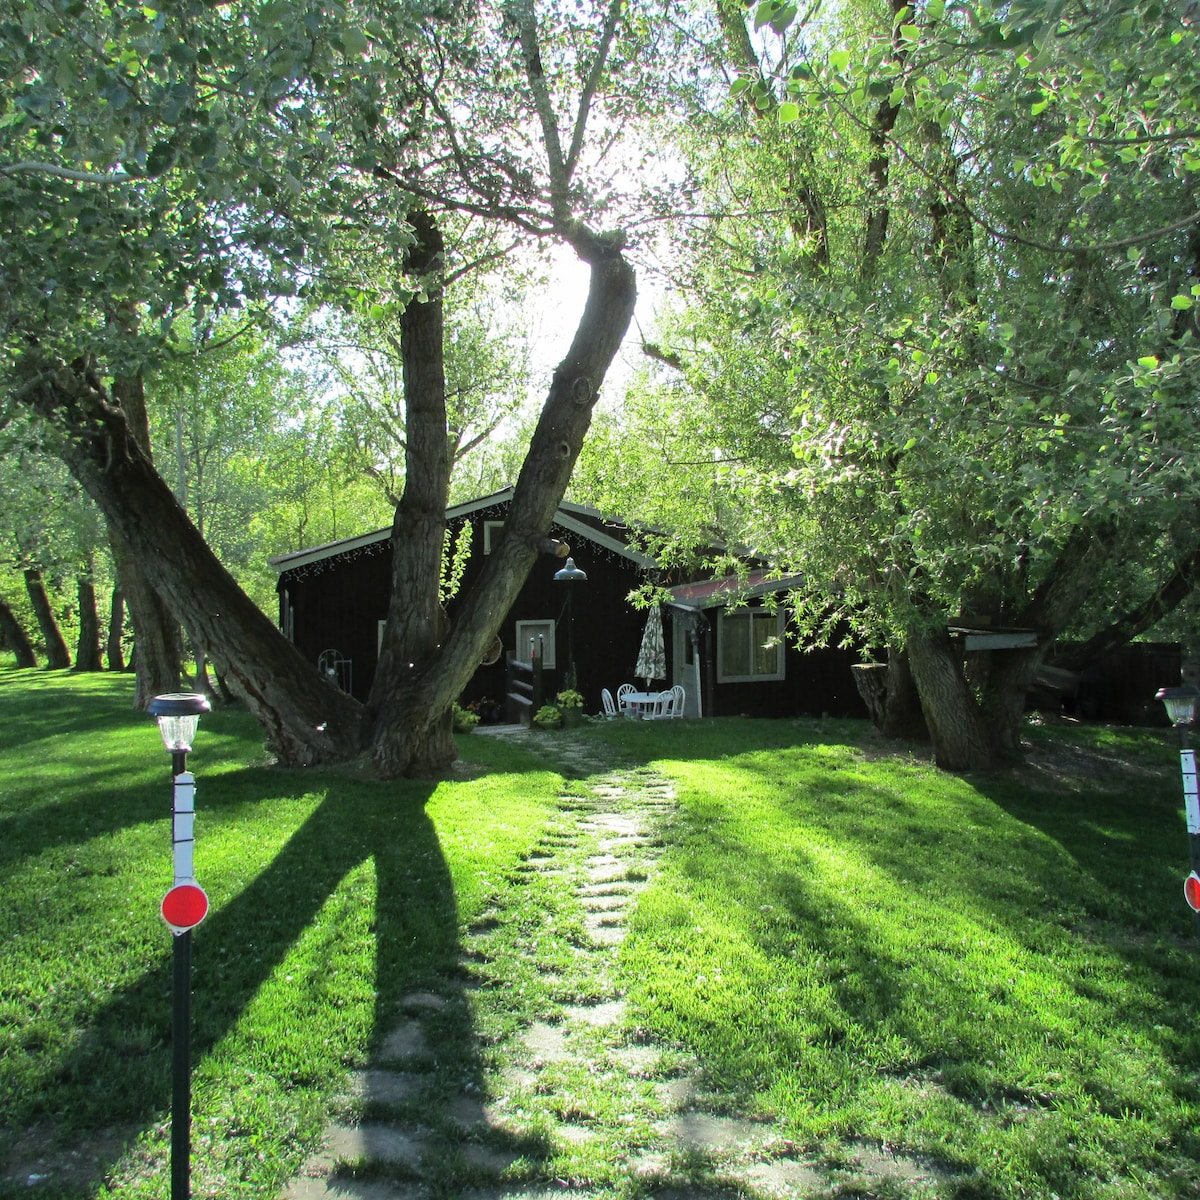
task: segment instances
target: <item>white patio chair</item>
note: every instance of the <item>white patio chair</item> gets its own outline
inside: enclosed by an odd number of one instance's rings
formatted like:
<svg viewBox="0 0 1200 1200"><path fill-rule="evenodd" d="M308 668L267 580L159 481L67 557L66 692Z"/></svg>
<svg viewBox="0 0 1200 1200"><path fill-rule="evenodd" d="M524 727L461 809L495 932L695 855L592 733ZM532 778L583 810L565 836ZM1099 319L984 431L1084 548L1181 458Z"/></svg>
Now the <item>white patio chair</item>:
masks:
<svg viewBox="0 0 1200 1200"><path fill-rule="evenodd" d="M680 685L676 685L671 688L659 693L654 708L646 715L651 719L671 719L683 716L684 700L684 688Z"/></svg>
<svg viewBox="0 0 1200 1200"><path fill-rule="evenodd" d="M618 687L616 701L619 713L624 714L628 713L628 705L625 698L629 695L634 693L636 689L632 684L626 683Z"/></svg>
<svg viewBox="0 0 1200 1200"><path fill-rule="evenodd" d="M602 701L605 718L614 719L618 714L616 705L611 692L606 688L602 688Z"/></svg>

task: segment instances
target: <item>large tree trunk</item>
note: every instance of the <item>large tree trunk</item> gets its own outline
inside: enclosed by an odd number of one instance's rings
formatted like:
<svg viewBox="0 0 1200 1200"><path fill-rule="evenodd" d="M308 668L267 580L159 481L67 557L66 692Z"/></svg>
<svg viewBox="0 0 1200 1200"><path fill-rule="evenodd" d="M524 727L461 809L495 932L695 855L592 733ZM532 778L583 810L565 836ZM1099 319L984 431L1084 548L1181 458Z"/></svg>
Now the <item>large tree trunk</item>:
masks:
<svg viewBox="0 0 1200 1200"><path fill-rule="evenodd" d="M134 639L135 694L133 703L135 708L144 709L154 696L178 691L180 686L182 650L178 624L164 605L119 532L110 522L110 544L121 592L125 598Z"/></svg>
<svg viewBox="0 0 1200 1200"><path fill-rule="evenodd" d="M913 677L907 654L897 647L889 647L884 715L881 728L884 736L892 738L928 741L930 737Z"/></svg>
<svg viewBox="0 0 1200 1200"><path fill-rule="evenodd" d="M118 530L109 523L110 542L120 588L124 596L134 634L135 708L142 709L157 695L178 691L181 679L182 647L179 622L175 620L146 577L136 556L130 552ZM152 466L149 424L141 374L113 380L113 396L123 413L129 435Z"/></svg>
<svg viewBox="0 0 1200 1200"><path fill-rule="evenodd" d="M110 671L121 672L125 670L125 662L123 650L123 639L125 604L121 587L115 586L112 592L110 607L110 615L106 645L106 654L107 666Z"/></svg>
<svg viewBox="0 0 1200 1200"><path fill-rule="evenodd" d="M39 569L34 567L24 569L24 578L26 587L47 653L47 665L52 669L68 669L71 664L69 650L55 616Z"/></svg>
<svg viewBox="0 0 1200 1200"><path fill-rule="evenodd" d="M450 752L442 726L448 708L471 678L539 554L579 453L603 379L630 323L636 298L635 274L624 258L618 242L576 231L573 246L592 271L586 307L571 347L556 371L508 510L503 537L490 556L480 577L456 609L455 622L437 651L425 661L393 656L377 674L372 703L375 713L376 761L384 774L415 773L437 768ZM418 538L439 539L445 501L434 520L432 497L408 496L417 479L409 478L405 492L406 517L419 523ZM419 477L430 490L438 486L435 475L422 473ZM428 593L414 592L416 603L428 607ZM394 636L390 617L385 642ZM398 581L403 595L411 585ZM430 553L409 548L412 556Z"/></svg>
<svg viewBox="0 0 1200 1200"><path fill-rule="evenodd" d="M37 668L37 659L33 645L8 604L4 599L0 597L0 634L5 645L14 653L17 668Z"/></svg>
<svg viewBox="0 0 1200 1200"><path fill-rule="evenodd" d="M224 667L233 687L262 725L272 749L283 764L302 765L349 758L361 748L361 705L320 676L244 593L208 547L129 431L123 413L91 371L63 367L38 373L24 390L24 397L54 426L79 432L57 448L73 474L93 499L178 623L187 623L211 657Z"/></svg>
<svg viewBox="0 0 1200 1200"><path fill-rule="evenodd" d="M96 603L96 595L91 576L87 574L81 574L77 580L80 626L75 668L78 671L99 671L103 669L100 636L100 624Z"/></svg>
<svg viewBox="0 0 1200 1200"><path fill-rule="evenodd" d="M406 477L404 491L396 508L392 531L392 583L385 634L370 704L374 724L372 757L384 777L436 773L452 763L456 754L450 720L450 700L437 697L419 711L410 711L406 682L430 671L446 631L439 592L450 474L443 350L443 302L440 287L426 301L411 301L400 320L405 402ZM439 230L427 213L409 214L418 241L409 256L409 269L417 276L429 278L440 275L444 246Z"/></svg>
<svg viewBox="0 0 1200 1200"><path fill-rule="evenodd" d="M906 649L925 718L933 743L936 764L942 769L958 772L987 770L993 766L992 742L982 715L966 680L960 657L946 629L909 628Z"/></svg>

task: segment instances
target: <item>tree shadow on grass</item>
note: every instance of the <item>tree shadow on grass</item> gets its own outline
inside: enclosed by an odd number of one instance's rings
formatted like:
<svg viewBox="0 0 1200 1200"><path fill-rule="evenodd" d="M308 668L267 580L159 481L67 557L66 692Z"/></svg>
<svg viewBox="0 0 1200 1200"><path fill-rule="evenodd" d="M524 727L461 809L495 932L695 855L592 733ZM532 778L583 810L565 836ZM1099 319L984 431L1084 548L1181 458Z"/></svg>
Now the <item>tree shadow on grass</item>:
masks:
<svg viewBox="0 0 1200 1200"><path fill-rule="evenodd" d="M403 996L414 989L436 988L444 995L454 974L459 919L452 881L433 823L424 810L433 784L349 785L305 775L306 788L328 784L326 794L265 867L242 890L218 906L193 933L192 1061L196 1069L236 1028L349 875L368 863L374 867L373 968L375 973L369 1039L380 1037L396 1019ZM65 1113L74 1138L87 1129L150 1128L164 1120L171 1096L171 937L163 927L163 953L152 969L93 1009L22 1115L31 1125L57 1122ZM255 1045L255 1030L239 1035L247 1056L246 1075L272 1072L282 1093L295 1086L326 1085L350 1063L361 1059L370 1047L347 1033L344 1046L306 1045L304 1028L271 1032L283 1045ZM330 1014L317 1012L328 989L317 954L306 959L307 980L275 981L283 1008L325 1021L314 1037L328 1042ZM262 771L263 804L271 804L271 784L278 788L278 775ZM204 789L210 813L220 787ZM224 887L216 879L207 884L215 894ZM268 1025L281 1019L277 1013L262 1018Z"/></svg>
<svg viewBox="0 0 1200 1200"><path fill-rule="evenodd" d="M1134 839L1147 818L1078 798L1062 802L1067 814L1046 815L1055 797L978 781L955 782L937 800L898 778L885 788L867 782L849 753L836 770L807 764L799 790L779 760L738 761L736 771L760 773L764 784L751 792L776 808L767 818L779 833L769 847L757 848L752 814L697 793L674 820L672 869L698 897L722 896L739 932L788 975L794 962L816 963L821 986L790 1003L770 1001L754 1018L770 1032L747 1038L741 1020L695 1029L706 1073L749 1103L776 1073L836 1123L844 1112L862 1130L872 1090L882 1086L883 1113L906 1094L915 1114L930 1106L970 1114L956 1119L996 1146L1029 1181L1048 1190L1094 1171L1157 1169L1186 1160L1191 1135L1184 1115L1194 1102L1195 1039L1188 1031L1186 988L1164 985L1172 970L1197 984L1197 967L1146 958L1143 972L1128 973L1129 956L1102 939L1078 938L1073 922L1089 908L1103 862L1119 872L1109 841L1120 832ZM1160 1123L1176 1140L1179 1157L1123 1153L1164 1092L1169 1096ZM952 1170L968 1169L992 1151L962 1147L943 1157ZM1116 887L1135 906L1140 852L1125 857L1132 870ZM1070 1129L1087 1113L1089 1147L1076 1153ZM900 1137L885 1117L872 1136Z"/></svg>

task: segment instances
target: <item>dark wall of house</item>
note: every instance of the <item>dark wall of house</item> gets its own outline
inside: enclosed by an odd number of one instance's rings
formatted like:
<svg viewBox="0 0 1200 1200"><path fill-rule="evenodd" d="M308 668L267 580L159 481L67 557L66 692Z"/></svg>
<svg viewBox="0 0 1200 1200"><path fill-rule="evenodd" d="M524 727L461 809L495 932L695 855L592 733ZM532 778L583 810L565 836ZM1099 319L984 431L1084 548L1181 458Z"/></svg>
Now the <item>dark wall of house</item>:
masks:
<svg viewBox="0 0 1200 1200"><path fill-rule="evenodd" d="M572 648L585 712L600 713L602 687L614 693L622 682L645 686L634 672L648 613L632 607L626 597L645 581L643 570L626 556L556 525L549 534L568 543L576 566L587 573L587 581L567 583L554 580L564 561L547 555L538 559L498 632L504 649L496 664L479 668L459 699L503 715L508 657L528 660L529 644L517 645L517 620L544 620L556 623L556 668L545 672L544 698L548 701L563 687ZM349 690L362 701L368 697L376 671L379 622L386 618L392 559L389 541L383 539L283 573L279 585L291 609L294 642L315 665L322 651L335 650L350 661ZM703 617L708 626L702 650L704 715L802 716L867 716L849 669L859 659L852 652L834 649L803 652L787 647L784 680L716 685L715 667L716 609ZM472 513L472 550L460 586L463 592L472 587L486 562L484 522L502 520L505 510L498 506ZM667 676L651 685L658 689L673 683L674 621L692 619L668 606L663 609ZM453 600L447 610L454 620Z"/></svg>
<svg viewBox="0 0 1200 1200"><path fill-rule="evenodd" d="M641 569L630 560L602 548L584 545L563 531L551 531L571 544L575 565L589 576L586 581L568 582L554 581L554 576L563 566L563 560L548 556L538 559L499 632L505 653L494 666L481 667L463 692L462 702L503 701L507 658L511 655L522 661L529 661L529 644L518 645L516 629L517 620L550 620L556 623L556 667L545 672L544 681L547 703L564 685L572 648L574 655L578 689L584 697L584 712L600 713L602 687L614 692L621 682L630 681L647 614L631 607L626 596L642 582Z"/></svg>
<svg viewBox="0 0 1200 1200"><path fill-rule="evenodd" d="M869 715L854 682L851 666L865 660L855 651L831 648L802 651L789 643L785 652L784 679L755 682L715 682L715 634L710 630L704 639L702 656L705 667L705 716L791 717L796 716L865 717ZM715 625L718 613L710 611L711 622Z"/></svg>
<svg viewBox="0 0 1200 1200"><path fill-rule="evenodd" d="M622 681L630 680L646 616L628 604L626 596L643 581L640 567L628 559L565 530L552 527L551 536L568 541L577 566L588 574L587 582L556 582L553 577L564 561L548 555L538 559L499 632L505 652L494 666L481 667L462 693L462 702L504 699L506 659L511 653L527 659L529 646L517 647L516 620L548 620L556 622L556 669L546 672L546 692L551 699L563 684L572 639L579 686L588 713L601 711L601 687L614 691ZM365 701L373 682L377 659L378 622L386 618L392 555L387 540L283 574L278 587L289 594L295 644L315 663L323 650L334 649L352 660L352 693ZM473 517L472 552L461 581L461 593L472 587L485 564L483 522L503 515L487 509ZM453 600L447 610L453 622Z"/></svg>
<svg viewBox="0 0 1200 1200"><path fill-rule="evenodd" d="M1181 649L1177 643L1131 643L1097 660L1082 672L1073 693L1063 698L1062 710L1084 719L1139 725L1168 725L1164 707L1155 697L1160 688L1180 685Z"/></svg>
<svg viewBox="0 0 1200 1200"><path fill-rule="evenodd" d="M385 618L390 590L391 553L387 541L292 572L284 572L279 582L282 624L284 612L282 593L287 592L292 614L294 644L315 664L324 650L335 650L350 661L352 687L346 689L365 701L372 683L377 659L377 623Z"/></svg>

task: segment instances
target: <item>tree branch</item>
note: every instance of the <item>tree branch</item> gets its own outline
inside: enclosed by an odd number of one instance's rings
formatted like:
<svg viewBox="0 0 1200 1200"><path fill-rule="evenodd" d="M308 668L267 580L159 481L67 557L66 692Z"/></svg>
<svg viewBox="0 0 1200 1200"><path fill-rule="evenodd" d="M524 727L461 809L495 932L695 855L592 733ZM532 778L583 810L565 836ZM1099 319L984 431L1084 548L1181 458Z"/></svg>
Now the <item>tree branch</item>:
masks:
<svg viewBox="0 0 1200 1200"><path fill-rule="evenodd" d="M108 185L128 182L141 177L122 172L103 174L90 172L43 162L27 161L0 166L0 175L8 175L22 173L32 173L43 174L74 181Z"/></svg>

